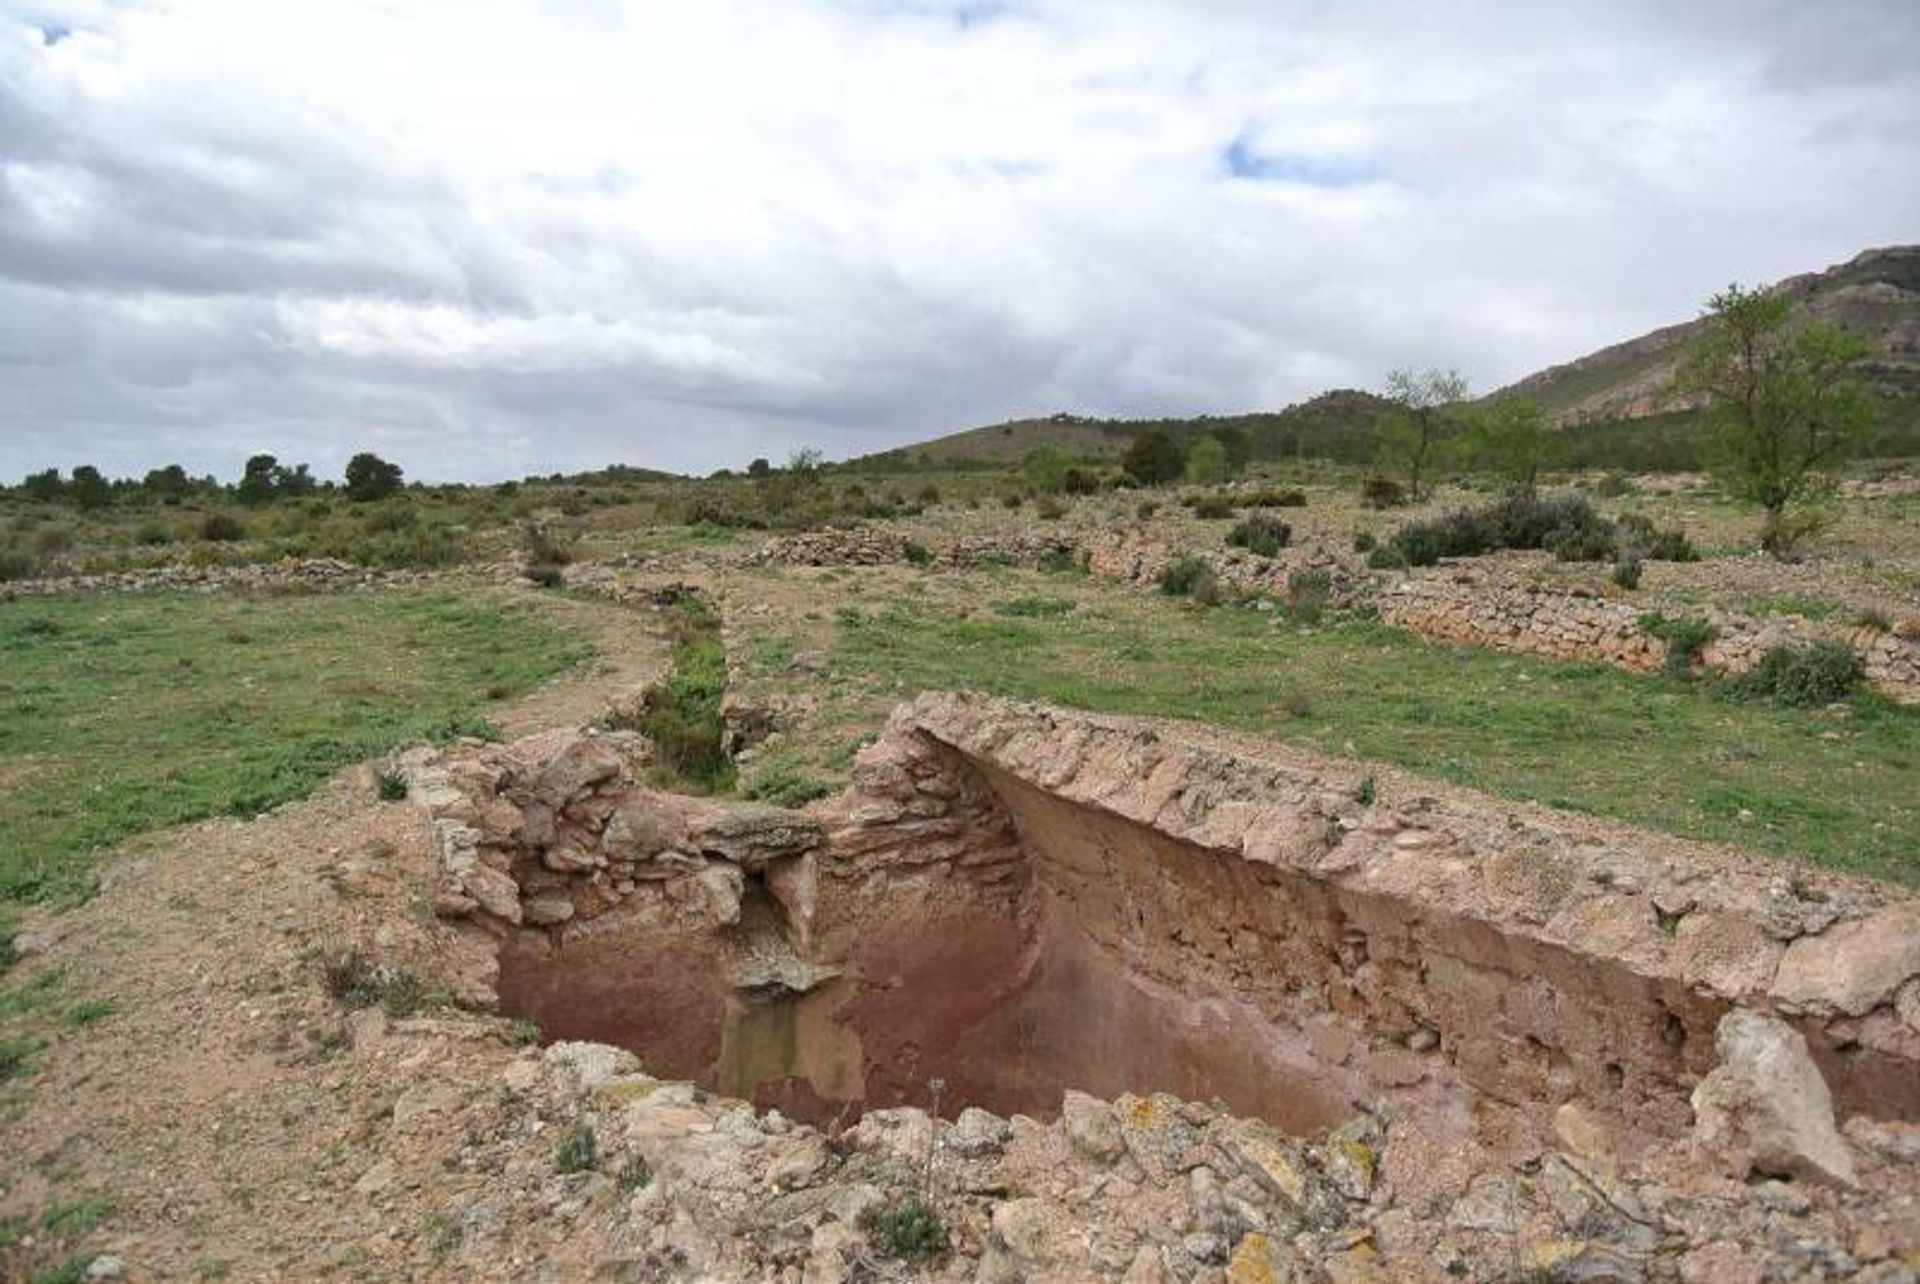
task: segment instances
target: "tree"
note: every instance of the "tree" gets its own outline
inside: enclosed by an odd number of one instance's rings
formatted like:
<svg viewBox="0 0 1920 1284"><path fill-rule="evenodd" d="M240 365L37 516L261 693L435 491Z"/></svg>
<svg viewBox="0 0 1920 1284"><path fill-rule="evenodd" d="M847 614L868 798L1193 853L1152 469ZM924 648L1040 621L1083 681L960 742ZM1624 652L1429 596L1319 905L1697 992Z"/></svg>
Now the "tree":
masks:
<svg viewBox="0 0 1920 1284"><path fill-rule="evenodd" d="M1253 441L1247 430L1238 426L1223 426L1212 431L1211 436L1220 441L1225 451L1228 476L1238 476L1252 460Z"/></svg>
<svg viewBox="0 0 1920 1284"><path fill-rule="evenodd" d="M752 459L747 468L747 476L754 478L764 478L770 474L771 468L769 461L763 457Z"/></svg>
<svg viewBox="0 0 1920 1284"><path fill-rule="evenodd" d="M1058 494L1065 488L1068 474L1072 469L1072 460L1062 451L1053 445L1040 445L1029 451L1022 461L1021 470L1029 484L1040 494Z"/></svg>
<svg viewBox="0 0 1920 1284"><path fill-rule="evenodd" d="M1514 493L1531 493L1535 488L1539 472L1553 445L1553 436L1545 412L1532 397L1508 397L1489 403L1470 415L1462 440L1464 455L1472 467L1501 477Z"/></svg>
<svg viewBox="0 0 1920 1284"><path fill-rule="evenodd" d="M1154 429L1137 436L1122 459L1122 468L1142 486L1153 486L1172 481L1180 477L1185 468L1185 457L1178 444L1165 430Z"/></svg>
<svg viewBox="0 0 1920 1284"><path fill-rule="evenodd" d="M372 452L360 452L350 460L345 470L346 493L350 500L360 502L382 499L397 492L401 485L403 473L399 466L385 461Z"/></svg>
<svg viewBox="0 0 1920 1284"><path fill-rule="evenodd" d="M49 468L41 472L29 475L23 480L22 488L28 498L41 502L56 502L64 495L66 487L57 469Z"/></svg>
<svg viewBox="0 0 1920 1284"><path fill-rule="evenodd" d="M1676 391L1704 396L1716 469L1732 493L1763 508L1762 548L1781 557L1819 524L1816 515L1788 510L1827 494L1873 427L1876 409L1864 382L1852 372L1873 350L1866 338L1825 322L1793 320L1790 298L1763 290L1745 290L1736 283L1709 299L1706 330L1687 353L1675 382Z"/></svg>
<svg viewBox="0 0 1920 1284"><path fill-rule="evenodd" d="M106 507L111 501L111 489L108 482L95 466L82 465L74 468L71 475L71 494L77 506L83 510L96 510Z"/></svg>
<svg viewBox="0 0 1920 1284"><path fill-rule="evenodd" d="M252 505L264 504L274 498L277 492L280 469L277 459L269 454L259 454L248 458L244 466L243 475L236 487L236 496L241 502Z"/></svg>
<svg viewBox="0 0 1920 1284"><path fill-rule="evenodd" d="M1383 417L1380 427L1382 466L1405 475L1410 498L1416 501L1423 495L1423 481L1452 423L1452 408L1467 397L1467 382L1454 370L1429 369L1418 374L1406 369L1396 369L1387 376L1386 398L1394 405Z"/></svg>
<svg viewBox="0 0 1920 1284"><path fill-rule="evenodd" d="M1228 456L1225 446L1217 437L1209 435L1199 438L1189 451L1186 463L1186 476L1188 480L1200 484L1213 485L1225 480L1228 469Z"/></svg>
<svg viewBox="0 0 1920 1284"><path fill-rule="evenodd" d="M191 488L192 482L180 464L171 464L160 468L152 469L145 476L141 486L150 494L163 500L176 500L185 496Z"/></svg>

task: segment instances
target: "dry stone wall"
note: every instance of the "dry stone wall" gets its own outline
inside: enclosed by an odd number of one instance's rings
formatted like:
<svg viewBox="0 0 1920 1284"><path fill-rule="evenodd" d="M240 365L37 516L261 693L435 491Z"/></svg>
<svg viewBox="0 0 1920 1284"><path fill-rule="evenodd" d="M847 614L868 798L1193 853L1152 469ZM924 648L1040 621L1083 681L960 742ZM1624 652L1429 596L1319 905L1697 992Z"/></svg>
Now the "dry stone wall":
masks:
<svg viewBox="0 0 1920 1284"><path fill-rule="evenodd" d="M1377 588L1371 598L1384 621L1426 637L1565 660L1599 661L1642 673L1656 672L1664 662L1668 644L1643 630L1640 607L1599 595L1498 580L1455 567L1397 578ZM1769 649L1827 640L1843 642L1860 656L1869 685L1903 703L1920 703L1920 616L1890 628L1837 626L1793 616L1755 617L1707 608L1699 614L1718 630L1700 658L1708 670L1736 675L1752 670Z"/></svg>

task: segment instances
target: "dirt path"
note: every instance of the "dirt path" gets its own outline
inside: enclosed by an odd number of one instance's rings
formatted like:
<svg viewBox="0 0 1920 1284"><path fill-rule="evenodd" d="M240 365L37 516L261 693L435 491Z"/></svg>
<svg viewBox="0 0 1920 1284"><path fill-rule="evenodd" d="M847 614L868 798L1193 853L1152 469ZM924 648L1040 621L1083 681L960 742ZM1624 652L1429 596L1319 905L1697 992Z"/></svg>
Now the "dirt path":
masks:
<svg viewBox="0 0 1920 1284"><path fill-rule="evenodd" d="M480 1133L511 1131L505 1118L467 1101L524 1050L504 1022L443 1011L391 1021L376 1007L349 1014L327 989L327 967L353 949L398 961L430 988L452 942L424 899L432 884L429 824L415 806L378 804L370 765L337 774L311 798L252 821L216 820L134 841L108 869L101 894L82 907L28 924L28 955L5 976L7 998L53 1036L11 1083L0 1118L0 1280L26 1280L107 1253L135 1280L538 1277L535 1261L565 1262L563 1229L514 1228L525 1257L448 1264L500 1174L488 1172ZM657 676L665 654L642 611L544 594L541 608L594 643L600 656L495 715L508 735L585 722Z"/></svg>

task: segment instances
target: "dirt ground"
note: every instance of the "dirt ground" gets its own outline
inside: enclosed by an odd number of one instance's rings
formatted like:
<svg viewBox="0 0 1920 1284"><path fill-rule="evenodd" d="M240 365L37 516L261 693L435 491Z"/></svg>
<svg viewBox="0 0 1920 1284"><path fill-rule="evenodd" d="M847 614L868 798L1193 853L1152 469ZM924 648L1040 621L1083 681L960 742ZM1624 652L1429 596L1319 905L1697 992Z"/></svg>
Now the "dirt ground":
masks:
<svg viewBox="0 0 1920 1284"><path fill-rule="evenodd" d="M418 808L377 804L371 764L338 774L311 798L252 821L216 820L135 841L108 871L100 894L82 907L29 924L7 985L61 1005L110 999L112 1014L64 1034L36 1055L15 1114L2 1122L0 1218L14 1218L11 1247L0 1248L0 1278L25 1280L103 1255L119 1258L131 1280L447 1277L457 1211L490 1181L473 1160L471 1130L490 1116L447 1109L493 1082L522 1047L505 1021L446 1014L388 1021L376 1007L348 1015L327 990L327 967L353 949L406 961L429 985L449 941L428 907L431 832ZM596 642L600 659L543 687L497 717L509 734L583 722L659 675L665 653L642 612L549 597L548 608ZM526 1258L497 1261L491 1276L516 1279L566 1276L566 1253L530 1230Z"/></svg>

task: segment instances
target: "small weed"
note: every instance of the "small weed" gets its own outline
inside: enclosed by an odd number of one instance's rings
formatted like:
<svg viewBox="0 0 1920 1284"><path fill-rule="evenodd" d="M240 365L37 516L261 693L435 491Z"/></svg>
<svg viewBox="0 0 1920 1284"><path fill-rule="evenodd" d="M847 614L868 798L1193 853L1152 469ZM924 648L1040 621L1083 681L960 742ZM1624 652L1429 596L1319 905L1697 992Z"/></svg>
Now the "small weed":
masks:
<svg viewBox="0 0 1920 1284"><path fill-rule="evenodd" d="M1355 789L1354 796L1355 801L1363 806L1372 806L1377 800L1377 782L1374 774L1368 773Z"/></svg>
<svg viewBox="0 0 1920 1284"><path fill-rule="evenodd" d="M508 1031L508 1037L513 1043L525 1046L535 1045L539 1042L542 1032L538 1021L531 1018L522 1018L513 1022Z"/></svg>
<svg viewBox="0 0 1920 1284"><path fill-rule="evenodd" d="M1288 577L1286 610L1290 618L1300 624L1314 624L1320 621L1332 598L1332 575L1326 569L1305 569L1292 572Z"/></svg>
<svg viewBox="0 0 1920 1284"><path fill-rule="evenodd" d="M114 1214L117 1206L113 1199L102 1197L91 1197L70 1203L50 1205L41 1216L41 1229L47 1234L65 1236L81 1236L98 1227Z"/></svg>
<svg viewBox="0 0 1920 1284"><path fill-rule="evenodd" d="M0 1039L0 1084L32 1074L31 1058L45 1046L44 1041L34 1038L21 1037Z"/></svg>
<svg viewBox="0 0 1920 1284"><path fill-rule="evenodd" d="M906 561L915 566L924 568L931 566L934 560L934 555L931 550L917 541L909 540L902 545L902 554Z"/></svg>
<svg viewBox="0 0 1920 1284"><path fill-rule="evenodd" d="M582 1121L570 1129L557 1148L554 1161L557 1171L563 1174L572 1174L595 1169L599 1159L599 1149L597 1135L592 1124Z"/></svg>
<svg viewBox="0 0 1920 1284"><path fill-rule="evenodd" d="M624 1163L616 1175L616 1186L623 1192L629 1193L643 1189L650 1184L652 1175L646 1162L641 1156L633 1156Z"/></svg>
<svg viewBox="0 0 1920 1284"><path fill-rule="evenodd" d="M1884 633L1892 631L1893 623L1889 616L1877 609L1869 608L1855 612L1851 620L1853 627L1871 630Z"/></svg>
<svg viewBox="0 0 1920 1284"><path fill-rule="evenodd" d="M1623 589L1630 590L1638 588L1642 577L1642 560L1636 555L1626 555L1616 562L1610 576L1611 582Z"/></svg>
<svg viewBox="0 0 1920 1284"><path fill-rule="evenodd" d="M865 1217L866 1227L877 1250L885 1256L910 1263L924 1263L945 1254L951 1248L948 1232L937 1210L924 1203L918 1193L909 1193L903 1197L871 1210Z"/></svg>
<svg viewBox="0 0 1920 1284"><path fill-rule="evenodd" d="M1066 615L1074 609L1073 601L1035 596L1019 598L999 603L994 608L997 614L1010 617L1042 618Z"/></svg>
<svg viewBox="0 0 1920 1284"><path fill-rule="evenodd" d="M378 1006L390 1017L398 1019L414 1015L427 1006L433 997L423 983L411 973L385 965L375 964L355 951L350 951L339 959L327 965L325 976L326 988L335 999L351 1009Z"/></svg>
<svg viewBox="0 0 1920 1284"><path fill-rule="evenodd" d="M407 798L409 791L405 776L399 772L382 769L376 775L376 791L378 799L383 802L397 802Z"/></svg>
<svg viewBox="0 0 1920 1284"><path fill-rule="evenodd" d="M67 1011L65 1017L67 1024L77 1028L84 1028L114 1015L117 1010L117 1004L112 999L96 999L81 1002Z"/></svg>

